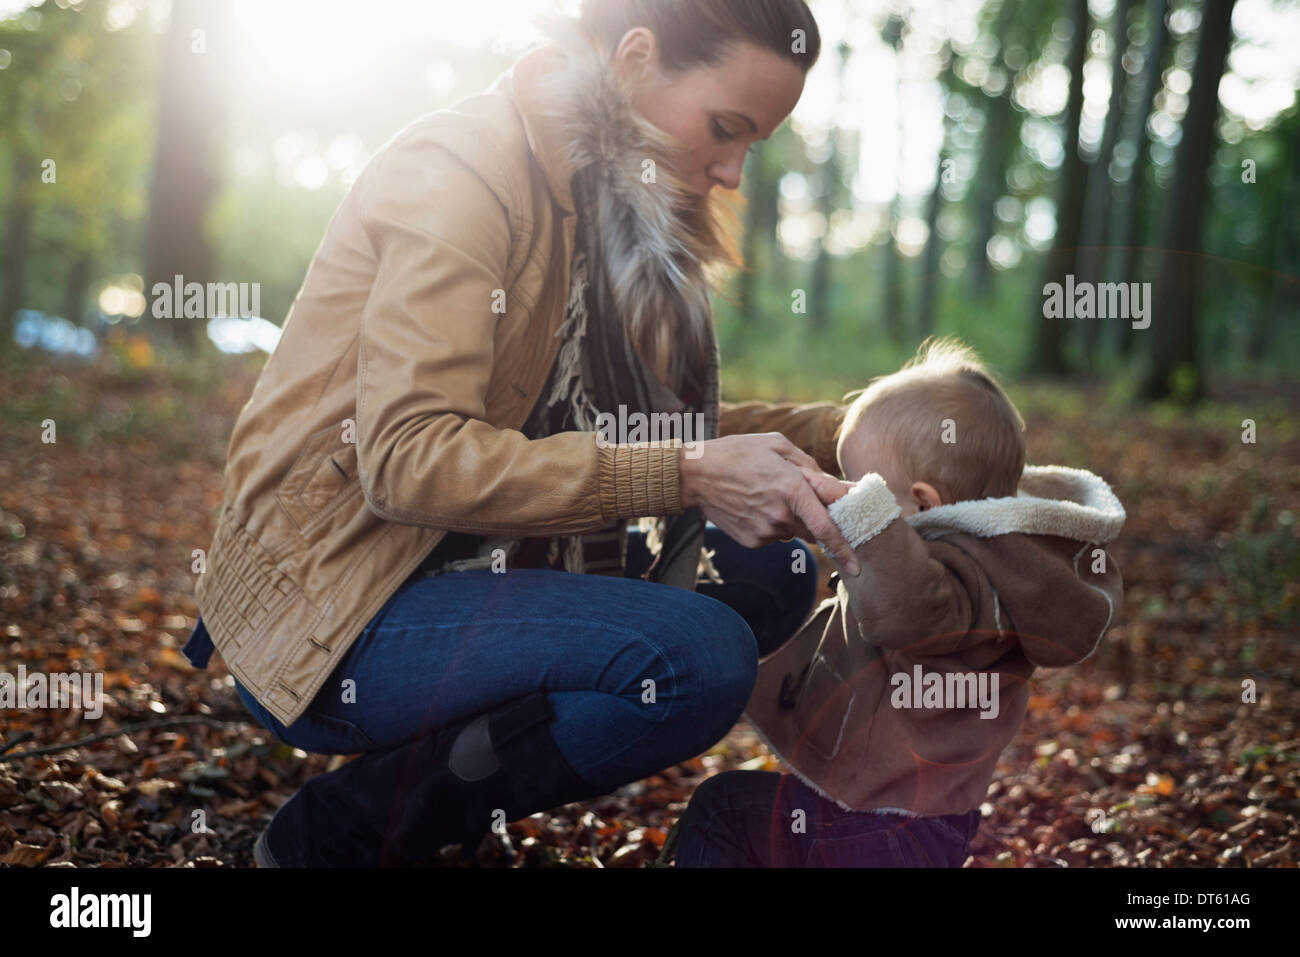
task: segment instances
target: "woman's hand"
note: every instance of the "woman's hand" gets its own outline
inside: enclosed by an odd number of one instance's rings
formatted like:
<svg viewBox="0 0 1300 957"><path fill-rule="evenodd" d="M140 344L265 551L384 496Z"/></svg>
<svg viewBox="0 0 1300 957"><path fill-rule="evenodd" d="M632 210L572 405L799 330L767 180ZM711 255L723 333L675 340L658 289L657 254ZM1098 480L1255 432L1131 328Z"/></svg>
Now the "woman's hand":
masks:
<svg viewBox="0 0 1300 957"><path fill-rule="evenodd" d="M795 537L812 538L828 549L851 576L860 573L854 554L827 512L825 504L840 498L853 485L824 473L813 459L778 432L727 436L698 443L695 458L682 453L680 461L681 500L684 507L699 506L707 519L744 546L752 548Z"/></svg>

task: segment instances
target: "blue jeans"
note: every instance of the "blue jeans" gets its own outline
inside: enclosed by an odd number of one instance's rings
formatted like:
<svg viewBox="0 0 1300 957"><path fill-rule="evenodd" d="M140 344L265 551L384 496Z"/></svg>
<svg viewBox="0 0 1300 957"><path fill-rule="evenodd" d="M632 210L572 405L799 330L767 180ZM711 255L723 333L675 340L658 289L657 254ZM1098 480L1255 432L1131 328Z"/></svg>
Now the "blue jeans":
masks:
<svg viewBox="0 0 1300 957"><path fill-rule="evenodd" d="M725 736L745 708L755 683L757 659L790 638L811 612L817 588L817 567L810 550L799 539L748 550L709 522L705 541L726 584L701 583L695 593L638 578L651 559L642 534L631 530L626 578L517 567L500 574L484 569L409 578L370 621L299 719L286 728L236 681L237 692L257 720L279 740L312 753L386 752L436 729L536 691L546 692L552 711L551 735L576 774L606 793L699 754ZM795 571L795 552L805 553Z"/></svg>
<svg viewBox="0 0 1300 957"><path fill-rule="evenodd" d="M979 808L960 814L929 817L906 817L901 814L847 811L815 792L794 775L759 771L728 771L708 779L695 790L681 821L676 857L677 867L960 867L967 858L981 819Z"/></svg>

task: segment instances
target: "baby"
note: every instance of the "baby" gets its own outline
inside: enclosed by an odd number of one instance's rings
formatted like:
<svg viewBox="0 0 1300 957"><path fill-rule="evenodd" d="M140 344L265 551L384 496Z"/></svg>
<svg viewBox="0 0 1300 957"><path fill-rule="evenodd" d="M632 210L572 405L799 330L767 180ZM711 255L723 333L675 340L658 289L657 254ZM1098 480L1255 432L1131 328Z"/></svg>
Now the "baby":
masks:
<svg viewBox="0 0 1300 957"><path fill-rule="evenodd" d="M832 574L836 595L824 601L795 636L763 661L745 717L794 774L733 770L708 779L696 790L681 821L676 866L960 866L967 858L998 756L1022 723L1034 668L1072 665L1090 656L1120 610L1121 575L1106 547L1121 530L1126 513L1106 483L1090 472L1060 467L1025 467L1024 421L972 351L951 341L926 345L903 369L862 389L846 414L836 449L841 470L855 486L827 508L858 557L860 575Z"/></svg>

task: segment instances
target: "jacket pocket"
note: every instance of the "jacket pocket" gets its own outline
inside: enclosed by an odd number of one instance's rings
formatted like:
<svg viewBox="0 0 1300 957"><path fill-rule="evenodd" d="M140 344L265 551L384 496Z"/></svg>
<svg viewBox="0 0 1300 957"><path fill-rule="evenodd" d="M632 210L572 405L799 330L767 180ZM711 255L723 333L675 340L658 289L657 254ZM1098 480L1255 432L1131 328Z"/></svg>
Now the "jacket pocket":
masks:
<svg viewBox="0 0 1300 957"><path fill-rule="evenodd" d="M282 482L276 496L278 502L300 533L306 534L330 515L334 506L348 496L343 493L359 490L356 444L342 441L342 424L332 424L311 435L306 444Z"/></svg>
<svg viewBox="0 0 1300 957"><path fill-rule="evenodd" d="M795 692L797 699L792 720L800 735L800 742L825 760L833 760L837 755L849 728L856 696L847 676L840 673L837 662L831 662L820 648L810 663L801 690Z"/></svg>

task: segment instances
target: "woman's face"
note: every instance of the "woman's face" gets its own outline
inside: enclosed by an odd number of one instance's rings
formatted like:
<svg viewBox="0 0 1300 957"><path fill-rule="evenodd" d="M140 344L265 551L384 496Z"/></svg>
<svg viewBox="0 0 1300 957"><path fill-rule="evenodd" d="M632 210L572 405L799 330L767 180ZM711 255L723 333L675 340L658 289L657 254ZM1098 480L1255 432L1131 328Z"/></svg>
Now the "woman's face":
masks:
<svg viewBox="0 0 1300 957"><path fill-rule="evenodd" d="M793 109L804 88L804 73L797 64L765 48L746 42L729 47L725 58L712 67L695 67L675 75L661 71L655 35L648 28L638 27L627 32L614 54L614 63L634 84L633 106L654 125L685 143L684 152L675 159L673 171L702 199L716 186L734 190L739 186L746 153L755 142L768 138Z"/></svg>

